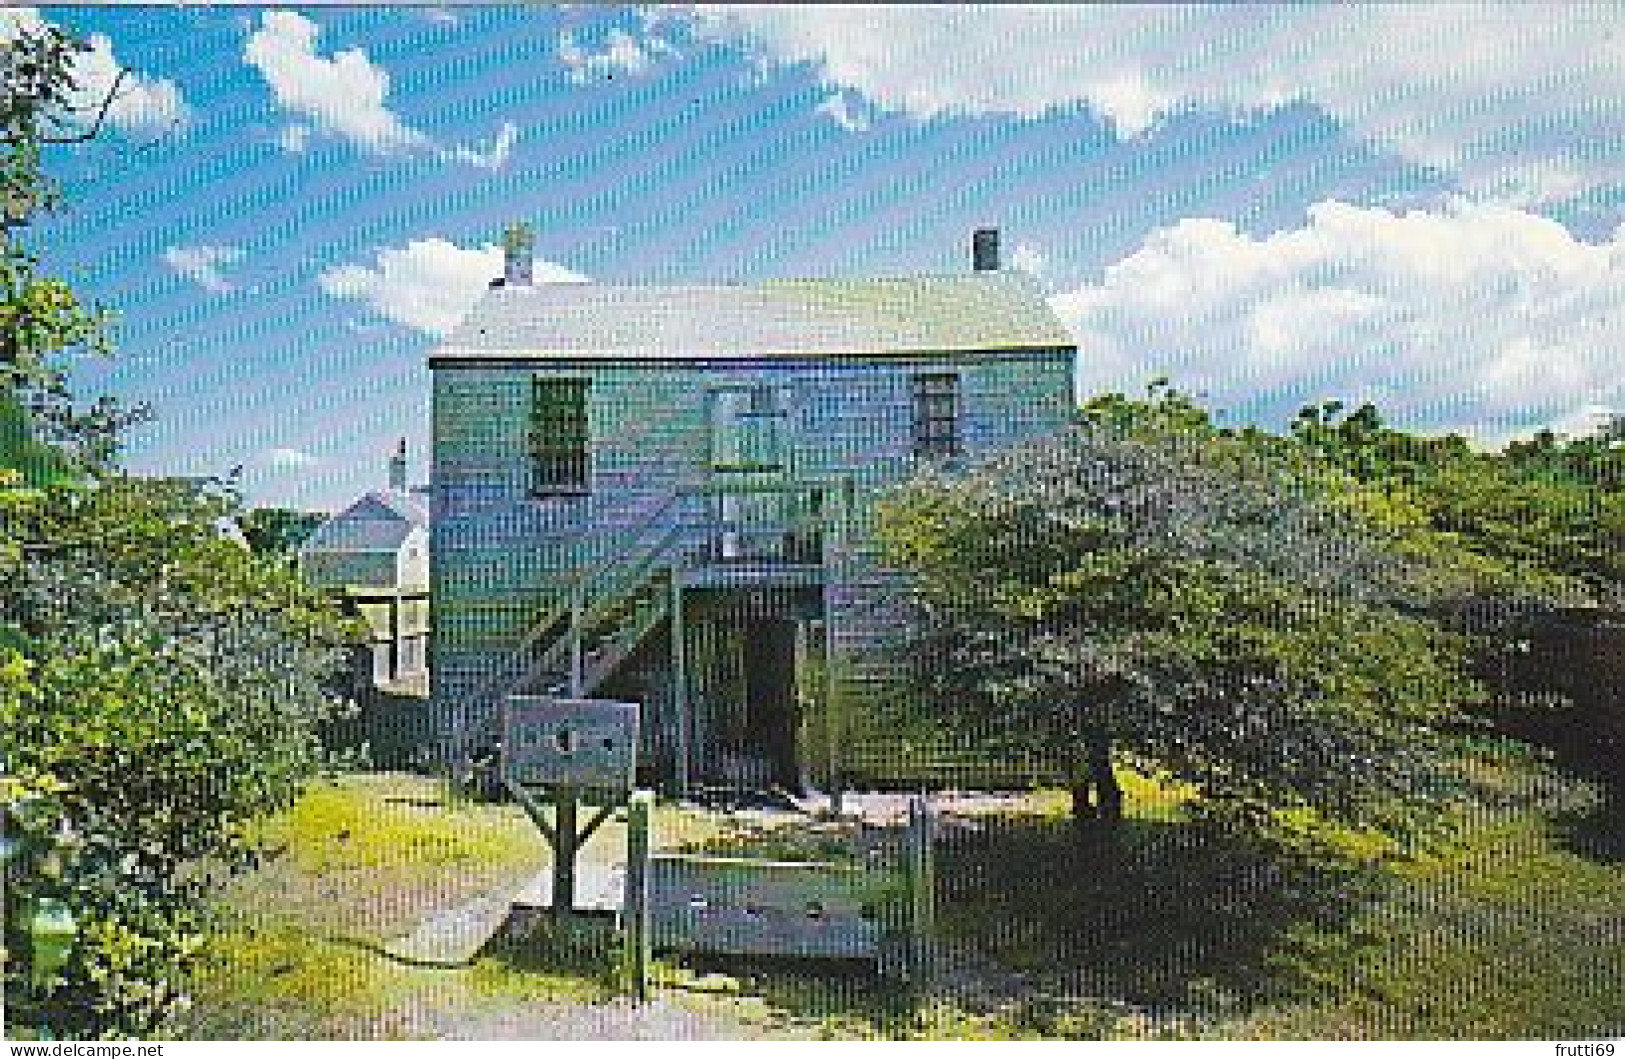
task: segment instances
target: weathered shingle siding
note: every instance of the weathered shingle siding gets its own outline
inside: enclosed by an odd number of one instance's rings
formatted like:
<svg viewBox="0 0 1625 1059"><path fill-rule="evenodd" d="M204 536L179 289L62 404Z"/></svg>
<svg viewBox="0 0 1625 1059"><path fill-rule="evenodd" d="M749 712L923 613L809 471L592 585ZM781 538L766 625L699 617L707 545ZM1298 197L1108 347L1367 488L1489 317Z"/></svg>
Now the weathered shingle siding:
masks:
<svg viewBox="0 0 1625 1059"><path fill-rule="evenodd" d="M300 557L301 576L308 584L326 589L367 588L387 591L397 586L399 565L396 551L376 551L322 552L308 552Z"/></svg>
<svg viewBox="0 0 1625 1059"><path fill-rule="evenodd" d="M853 479L860 504L851 571L866 583L879 581L866 524L874 491L907 478L919 465L912 453L915 374L952 371L960 375L961 436L968 457L1061 427L1072 405L1072 348L901 358L824 358L616 364L534 360L494 364L438 362L433 376L433 680L436 700L446 705L469 697L548 601L558 599L584 564L595 564L624 547L630 533L669 500L681 484L700 484L708 474L711 443L710 392L719 387L766 384L783 390L790 475L807 480ZM534 376L590 378L590 491L586 496L533 499L528 494L530 385ZM830 622L841 650L856 657L881 631L855 612L873 586L832 586Z"/></svg>

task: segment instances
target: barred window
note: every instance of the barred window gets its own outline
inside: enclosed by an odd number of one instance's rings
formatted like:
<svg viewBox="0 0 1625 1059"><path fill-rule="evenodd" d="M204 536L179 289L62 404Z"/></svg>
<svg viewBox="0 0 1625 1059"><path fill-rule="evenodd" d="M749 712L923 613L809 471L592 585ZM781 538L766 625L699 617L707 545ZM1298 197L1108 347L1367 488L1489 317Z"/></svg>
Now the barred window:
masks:
<svg viewBox="0 0 1625 1059"><path fill-rule="evenodd" d="M531 473L530 492L536 496L571 495L588 491L589 469L587 399L590 382L583 378L532 378L530 435Z"/></svg>
<svg viewBox="0 0 1625 1059"><path fill-rule="evenodd" d="M959 424L959 377L956 373L916 375L913 380L914 413L913 452L916 457L945 457L959 455L961 451Z"/></svg>

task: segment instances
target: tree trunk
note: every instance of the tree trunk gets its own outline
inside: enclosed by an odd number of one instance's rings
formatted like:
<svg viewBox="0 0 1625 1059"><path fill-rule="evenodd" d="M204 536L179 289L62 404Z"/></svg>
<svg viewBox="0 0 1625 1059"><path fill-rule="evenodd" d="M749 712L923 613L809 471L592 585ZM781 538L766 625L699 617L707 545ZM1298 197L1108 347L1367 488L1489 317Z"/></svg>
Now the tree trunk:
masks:
<svg viewBox="0 0 1625 1059"><path fill-rule="evenodd" d="M1109 736L1102 732L1097 731L1089 733L1087 747L1089 773L1096 791L1099 818L1107 825L1114 825L1121 821L1123 814L1123 791L1114 774L1111 759L1111 742Z"/></svg>
<svg viewBox="0 0 1625 1059"><path fill-rule="evenodd" d="M1096 819L1097 811L1092 799L1092 786L1089 778L1082 778L1070 786L1072 819L1075 825L1082 827L1089 825Z"/></svg>
<svg viewBox="0 0 1625 1059"><path fill-rule="evenodd" d="M1071 790L1073 823L1084 833L1102 829L1114 831L1123 814L1123 793L1111 766L1111 742L1109 736L1099 730L1090 730L1080 734L1081 752Z"/></svg>

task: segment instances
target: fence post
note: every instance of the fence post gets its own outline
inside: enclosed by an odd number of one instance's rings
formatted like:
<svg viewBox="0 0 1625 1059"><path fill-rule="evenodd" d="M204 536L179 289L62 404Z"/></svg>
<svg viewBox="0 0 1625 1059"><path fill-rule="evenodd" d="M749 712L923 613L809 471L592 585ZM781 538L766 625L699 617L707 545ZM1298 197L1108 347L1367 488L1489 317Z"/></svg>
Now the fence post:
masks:
<svg viewBox="0 0 1625 1059"><path fill-rule="evenodd" d="M654 798L652 791L640 790L632 793L629 800L627 850L623 912L623 939L625 963L635 1001L641 1003L647 1000L651 958L649 870L652 841L652 813Z"/></svg>
<svg viewBox="0 0 1625 1059"><path fill-rule="evenodd" d="M917 988L928 984L934 975L935 888L934 855L935 812L923 796L915 795L910 801L905 847L905 867L908 897L907 974L911 984Z"/></svg>

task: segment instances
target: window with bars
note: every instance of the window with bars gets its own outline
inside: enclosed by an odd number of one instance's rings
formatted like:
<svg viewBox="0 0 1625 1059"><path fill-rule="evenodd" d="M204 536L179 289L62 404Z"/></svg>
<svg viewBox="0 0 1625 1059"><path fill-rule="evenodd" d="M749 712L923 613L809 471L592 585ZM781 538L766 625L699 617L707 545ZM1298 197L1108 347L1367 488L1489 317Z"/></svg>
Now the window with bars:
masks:
<svg viewBox="0 0 1625 1059"><path fill-rule="evenodd" d="M577 495L588 491L589 469L587 399L590 382L584 379L558 378L533 378L531 392L530 435L530 492L535 496Z"/></svg>
<svg viewBox="0 0 1625 1059"><path fill-rule="evenodd" d="M916 457L947 457L959 455L961 451L959 415L959 375L950 373L915 375L913 388L914 408L913 452Z"/></svg>

